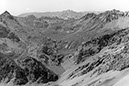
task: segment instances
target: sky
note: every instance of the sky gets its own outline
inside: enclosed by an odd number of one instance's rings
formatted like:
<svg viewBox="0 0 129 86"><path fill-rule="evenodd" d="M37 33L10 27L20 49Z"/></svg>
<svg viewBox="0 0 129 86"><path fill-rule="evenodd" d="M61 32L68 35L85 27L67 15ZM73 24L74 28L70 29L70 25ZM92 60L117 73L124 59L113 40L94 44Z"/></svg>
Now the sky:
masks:
<svg viewBox="0 0 129 86"><path fill-rule="evenodd" d="M23 13L32 12L46 12L50 11L51 12L56 11L69 10L67 9L71 10L78 11L76 12L83 11L102 11L116 9L123 11L129 11L129 0L0 0L0 14L7 10L9 12L14 15L19 15Z"/></svg>

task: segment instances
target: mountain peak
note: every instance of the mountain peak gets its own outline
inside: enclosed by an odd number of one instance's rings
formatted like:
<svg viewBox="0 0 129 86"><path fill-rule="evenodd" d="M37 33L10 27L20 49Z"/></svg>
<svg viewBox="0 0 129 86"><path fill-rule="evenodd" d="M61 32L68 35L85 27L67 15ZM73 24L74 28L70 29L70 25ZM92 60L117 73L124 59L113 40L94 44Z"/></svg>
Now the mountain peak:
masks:
<svg viewBox="0 0 129 86"><path fill-rule="evenodd" d="M35 19L37 18L33 15L29 15L25 18Z"/></svg>
<svg viewBox="0 0 129 86"><path fill-rule="evenodd" d="M103 19L104 19L108 22L112 22L110 21L115 20L119 18L119 17L123 17L128 16L126 12L125 14L125 12L114 9L113 10L109 10L105 12L103 12L97 15L99 16L96 17Z"/></svg>
<svg viewBox="0 0 129 86"><path fill-rule="evenodd" d="M71 12L75 12L75 11L68 9L63 11Z"/></svg>
<svg viewBox="0 0 129 86"><path fill-rule="evenodd" d="M120 10L113 9L113 10L110 11L112 12L120 12Z"/></svg>
<svg viewBox="0 0 129 86"><path fill-rule="evenodd" d="M119 10L113 9L114 10L107 11L104 13L108 15L109 14L118 15L122 15L120 16L124 15L124 12L123 12Z"/></svg>
<svg viewBox="0 0 129 86"><path fill-rule="evenodd" d="M80 18L80 19L84 19L85 20L93 17L97 15L94 13L87 13L86 15Z"/></svg>
<svg viewBox="0 0 129 86"><path fill-rule="evenodd" d="M62 12L67 13L75 13L77 12L69 9L67 10L62 11Z"/></svg>
<svg viewBox="0 0 129 86"><path fill-rule="evenodd" d="M9 16L12 15L7 11L5 11L5 12L0 15Z"/></svg>
<svg viewBox="0 0 129 86"><path fill-rule="evenodd" d="M5 18L14 19L12 15L7 11L6 11L0 15L2 16L0 17Z"/></svg>

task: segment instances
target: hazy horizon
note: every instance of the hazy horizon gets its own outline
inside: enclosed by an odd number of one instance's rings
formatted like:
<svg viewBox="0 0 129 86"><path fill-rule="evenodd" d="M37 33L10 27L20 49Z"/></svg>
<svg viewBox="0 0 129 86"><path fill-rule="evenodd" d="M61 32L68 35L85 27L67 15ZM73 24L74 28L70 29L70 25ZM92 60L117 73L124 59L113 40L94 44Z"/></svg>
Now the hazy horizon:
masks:
<svg viewBox="0 0 129 86"><path fill-rule="evenodd" d="M129 0L0 0L0 14L7 10L8 11L12 14L15 15L19 15L23 13L34 12L51 12L58 11L69 10L67 9L72 10L77 12L84 11L102 11L115 9L123 11L129 11Z"/></svg>

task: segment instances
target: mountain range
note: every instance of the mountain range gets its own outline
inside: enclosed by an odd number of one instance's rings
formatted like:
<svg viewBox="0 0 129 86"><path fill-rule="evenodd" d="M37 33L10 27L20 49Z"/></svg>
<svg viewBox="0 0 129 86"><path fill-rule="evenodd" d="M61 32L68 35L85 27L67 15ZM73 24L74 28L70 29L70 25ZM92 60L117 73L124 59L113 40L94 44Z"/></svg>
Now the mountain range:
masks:
<svg viewBox="0 0 129 86"><path fill-rule="evenodd" d="M118 10L112 9L114 10L110 10L103 12L75 12L70 10L59 12L32 13L22 14L18 16L13 16L7 11L6 11L0 15L0 82L0 86L122 86L118 84L123 78L123 77L128 76L129 70L129 56L128 58L129 50L128 52L129 46L129 12L123 12Z"/></svg>
<svg viewBox="0 0 129 86"><path fill-rule="evenodd" d="M25 17L30 15L34 15L35 17L39 18L43 16L48 17L57 17L65 19L73 18L77 19L87 14L88 13L92 13L92 11L81 12L77 12L72 10L64 10L64 11L50 12L33 12L25 13L18 15L21 17ZM94 13L99 14L97 13L101 13L98 11L94 11Z"/></svg>

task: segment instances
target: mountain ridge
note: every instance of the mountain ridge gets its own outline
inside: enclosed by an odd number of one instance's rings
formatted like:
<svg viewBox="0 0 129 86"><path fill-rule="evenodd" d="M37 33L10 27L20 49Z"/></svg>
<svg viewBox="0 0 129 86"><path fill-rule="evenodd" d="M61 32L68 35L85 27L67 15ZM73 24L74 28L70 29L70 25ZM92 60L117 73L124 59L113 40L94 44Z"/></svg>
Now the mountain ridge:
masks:
<svg viewBox="0 0 129 86"><path fill-rule="evenodd" d="M34 12L30 13L32 12L28 13L24 13L19 15L20 17L24 17L29 15L33 15L37 17L38 18L43 17L41 16L52 17L57 17L65 19L73 18L77 19L83 16L88 13L89 13L89 11L85 12L78 12L71 10L66 10L62 11L50 12ZM100 13L98 12L93 12L96 13Z"/></svg>

